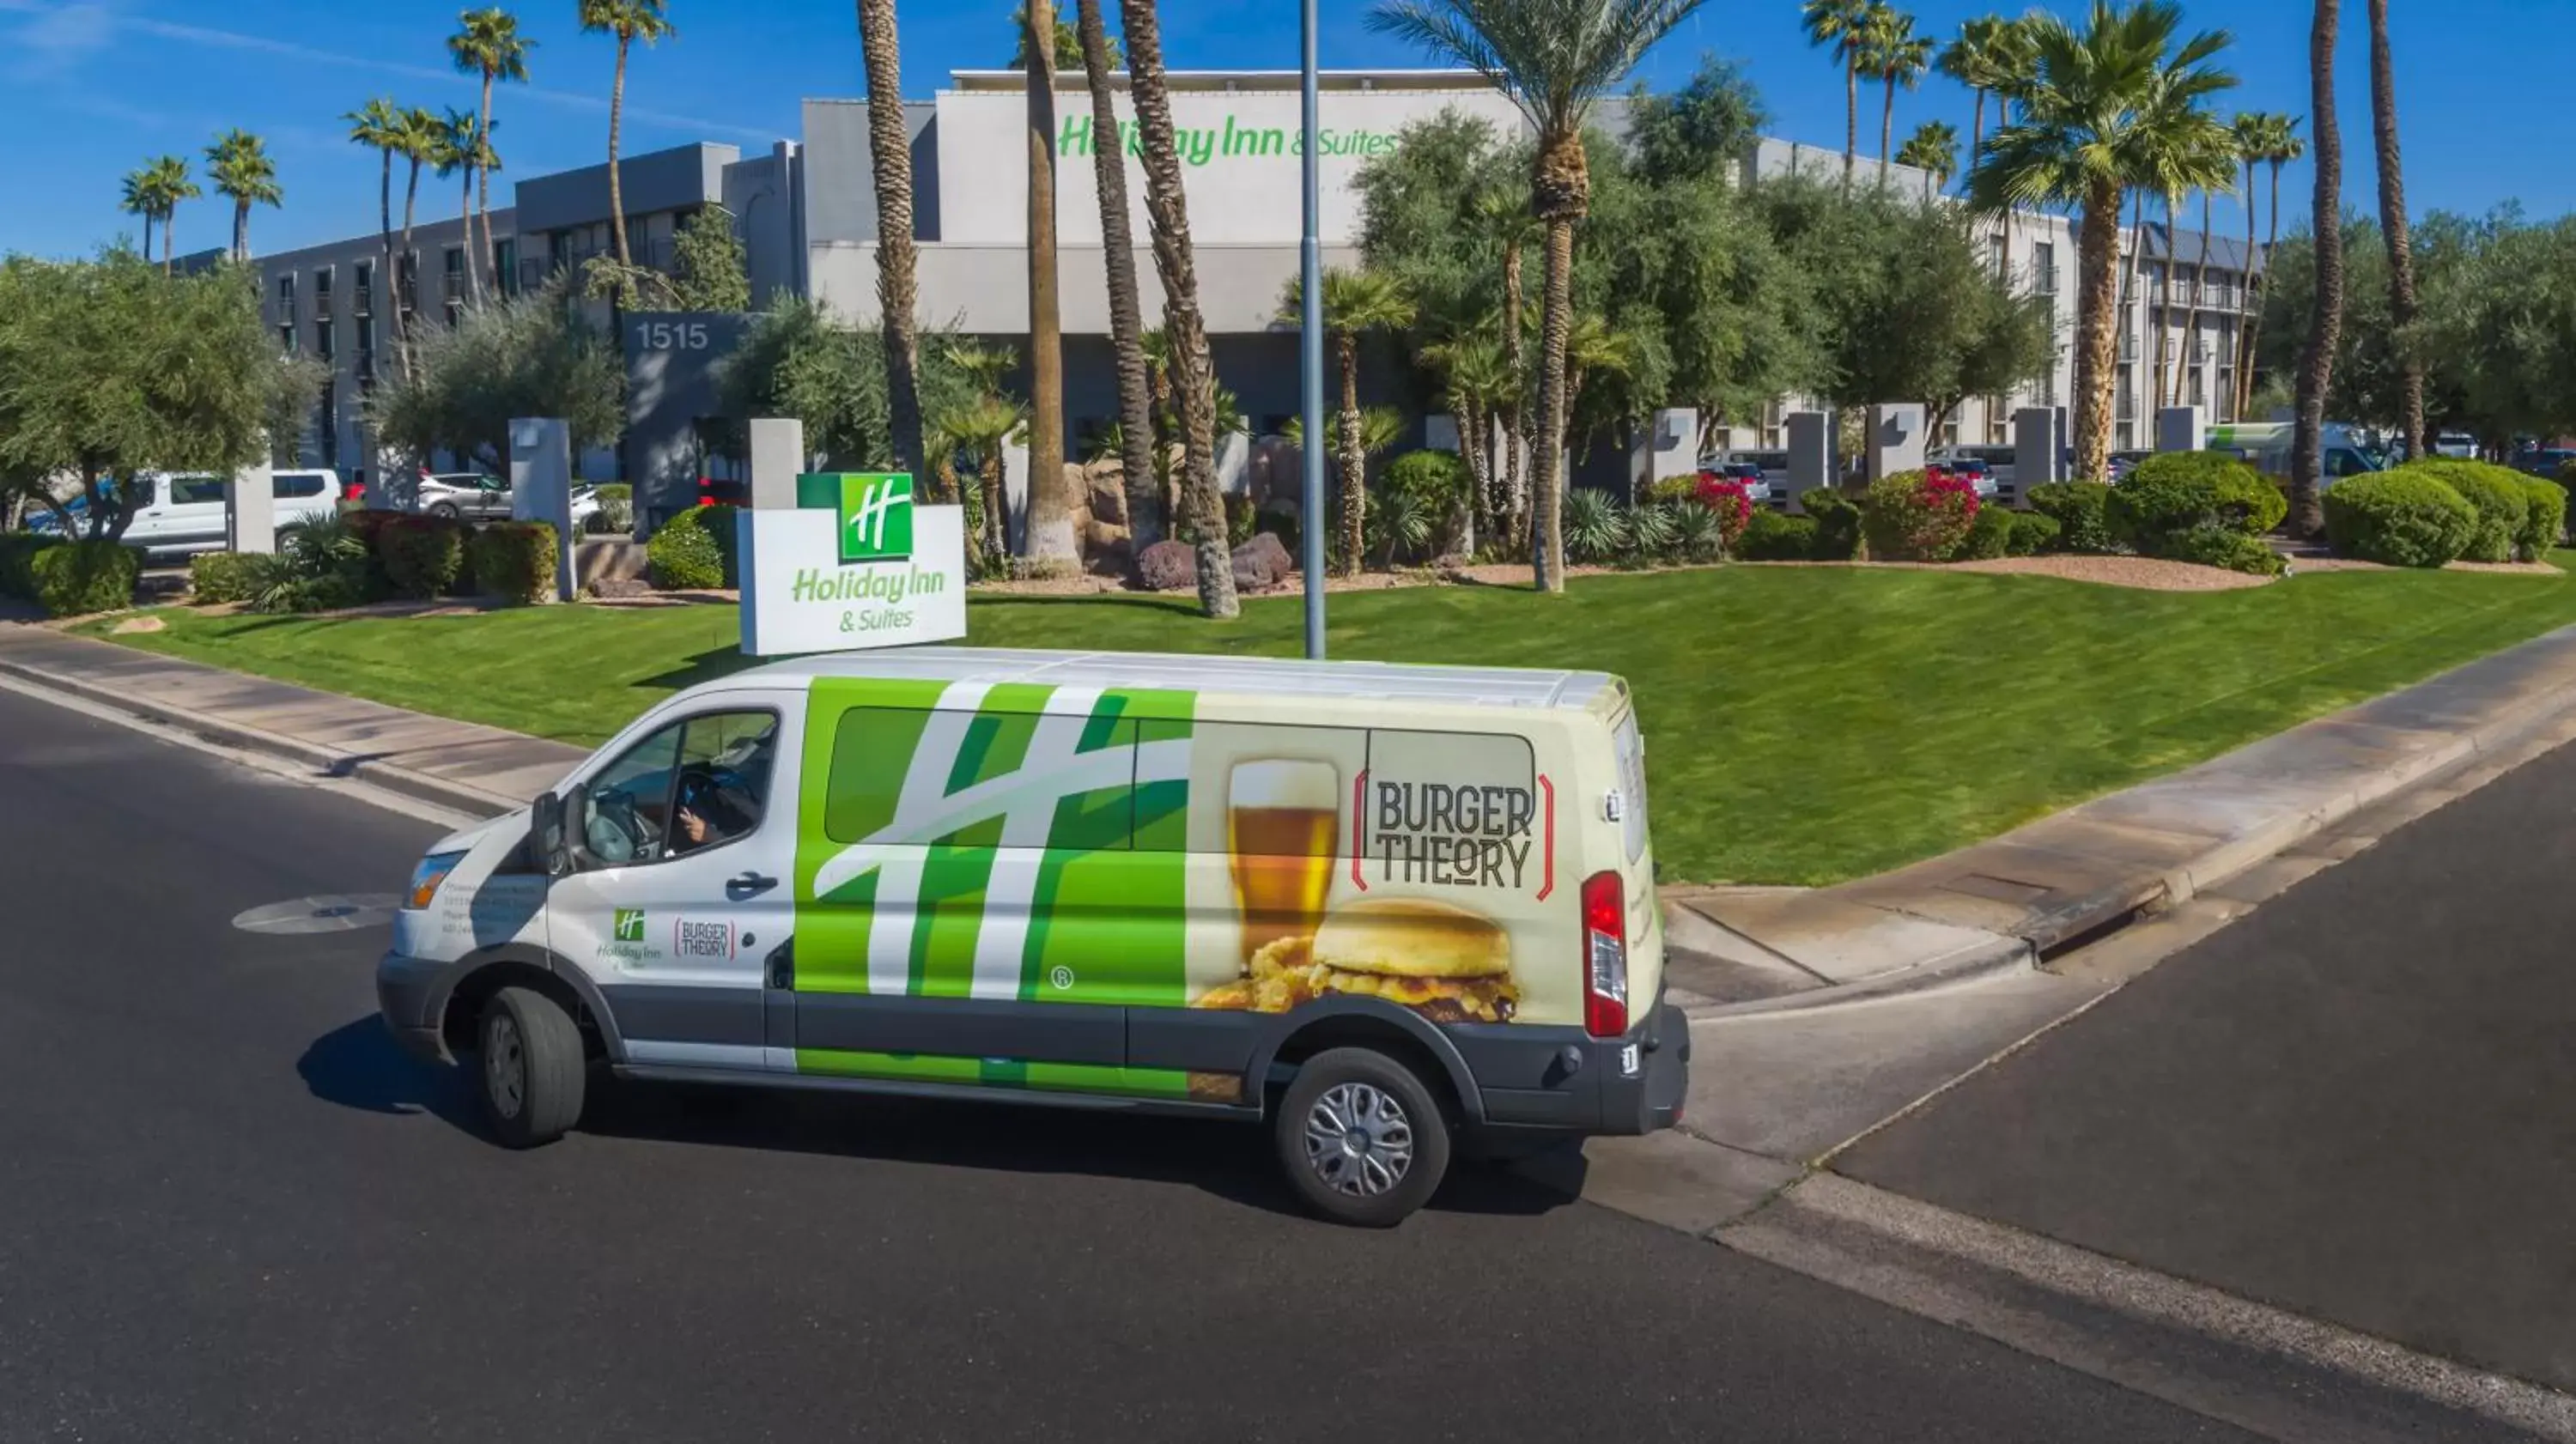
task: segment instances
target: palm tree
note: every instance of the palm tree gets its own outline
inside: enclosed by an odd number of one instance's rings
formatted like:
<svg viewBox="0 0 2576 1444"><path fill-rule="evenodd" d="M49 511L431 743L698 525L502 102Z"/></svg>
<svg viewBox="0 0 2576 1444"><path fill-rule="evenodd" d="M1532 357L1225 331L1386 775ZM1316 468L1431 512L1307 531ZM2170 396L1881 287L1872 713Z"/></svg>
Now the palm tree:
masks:
<svg viewBox="0 0 2576 1444"><path fill-rule="evenodd" d="M1081 32L1076 24L1066 22L1058 9L1052 25L1053 68L1060 70L1083 68L1087 64ZM1025 2L1013 11L1011 23L1015 36L1015 49L1009 64L1010 69L1025 69L1028 63L1031 34L1027 6ZM1116 43L1111 40L1106 47L1109 71L1116 71L1122 63Z"/></svg>
<svg viewBox="0 0 2576 1444"><path fill-rule="evenodd" d="M229 254L235 261L246 261L250 255L248 233L251 210L254 204L282 207L282 189L277 180L275 167L259 135L234 127L224 132L205 150L209 177L216 192L234 203L233 238Z"/></svg>
<svg viewBox="0 0 2576 1444"><path fill-rule="evenodd" d="M1579 313L1570 328L1567 350L1568 413L1578 411L1587 383L1600 376L1632 376L1639 355L1639 339L1634 332L1614 327L1606 318L1596 313Z"/></svg>
<svg viewBox="0 0 2576 1444"><path fill-rule="evenodd" d="M1215 385L1195 275L1195 262L1176 134L1164 71L1156 0L1121 0L1120 10L1130 72L1130 86L1144 164L1148 216L1165 300L1165 321L1172 385L1181 421L1184 473L1182 532L1195 548L1198 590L1203 611L1212 618L1236 617L1241 612L1233 581L1228 531L1215 469Z"/></svg>
<svg viewBox="0 0 2576 1444"><path fill-rule="evenodd" d="M2409 221L2406 213L2399 129L2387 19L2387 0L2368 0L2367 13L2370 36L2372 105L2381 225L2390 260L2391 318L2400 336L2401 429L2409 456L2430 455L2430 438L2426 428L2424 369L2410 332L2418 310Z"/></svg>
<svg viewBox="0 0 2576 1444"><path fill-rule="evenodd" d="M1027 0L1022 7L1026 127L1028 248L1026 261L1031 322L1028 516L1023 539L1029 558L1079 566L1082 545L1073 527L1073 487L1068 484L1065 462L1062 331L1057 258L1055 85L1056 25L1053 0Z"/></svg>
<svg viewBox="0 0 2576 1444"><path fill-rule="evenodd" d="M1545 235L1533 217L1527 188L1495 186L1481 191L1472 199L1471 212L1477 224L1500 243L1502 254L1501 352L1510 384L1496 411L1503 435L1503 460L1495 480L1508 502L1496 519L1513 527L1518 537L1528 511L1525 466L1525 399L1529 391L1523 350L1525 297L1524 264L1526 246Z"/></svg>
<svg viewBox="0 0 2576 1444"><path fill-rule="evenodd" d="M483 258L498 259L490 221L489 170L480 162L493 132L492 99L495 80L527 81L526 56L537 43L519 34L516 18L498 6L459 13L459 29L447 42L456 69L481 77L481 97L475 134L486 144L476 149L475 176L479 183ZM479 301L483 293L482 272L469 234L467 247L469 280Z"/></svg>
<svg viewBox="0 0 2576 1444"><path fill-rule="evenodd" d="M2027 16L2003 22L1992 56L1994 89L1999 102L1999 120L2009 116L2010 107L2027 95L2036 82L2036 54ZM1999 217L1998 280L2009 284L2012 272L2011 259L2012 214L2008 209ZM1973 169L1986 147L1982 134L1970 151L1970 164Z"/></svg>
<svg viewBox="0 0 2576 1444"><path fill-rule="evenodd" d="M1845 71L1847 110L1846 144L1844 154L1844 185L1848 187L1857 151L1857 91L1863 42L1870 9L1870 0L1804 0L1801 11L1803 28L1812 47L1830 50Z"/></svg>
<svg viewBox="0 0 2576 1444"><path fill-rule="evenodd" d="M2280 209L2280 184L2284 166L2305 156L2307 143L2296 133L2304 118L2282 114L2267 115L2263 153L2258 157L2269 167L2268 219L2264 251L2266 275L2268 279L2270 257L2277 247ZM2250 404L2252 393L2252 364L2263 321L2263 308L2257 307L2251 313L2245 367L2240 371L2241 405Z"/></svg>
<svg viewBox="0 0 2576 1444"><path fill-rule="evenodd" d="M500 160L476 114L450 108L445 113L430 162L439 178L461 175L461 219L469 286L479 298L480 288L474 261L474 201L476 180L490 171L500 169Z"/></svg>
<svg viewBox="0 0 2576 1444"><path fill-rule="evenodd" d="M1152 397L1142 343L1143 325L1130 222L1125 163L1110 77L1120 62L1105 29L1100 0L1077 0L1077 41L1090 94L1095 138L1093 160L1101 217L1114 368L1119 400L1119 453L1133 549L1138 552L1164 536L1166 523L1153 460Z"/></svg>
<svg viewBox="0 0 2576 1444"><path fill-rule="evenodd" d="M1958 160L1958 144L1955 128L1945 121L1931 121L1919 126L1896 155L1897 163L1924 171L1927 175L1926 198L1928 202L1935 190L1945 190L1956 172Z"/></svg>
<svg viewBox="0 0 2576 1444"><path fill-rule="evenodd" d="M2311 319L2296 386L2296 415L2291 462L2289 527L2294 535L2312 537L2323 530L2321 462L2324 410L2342 323L2344 281L2340 208L2341 150L2334 95L2334 55L2339 19L2339 0L2316 0L2311 33L2310 69L2315 160L2312 216L2315 280Z"/></svg>
<svg viewBox="0 0 2576 1444"><path fill-rule="evenodd" d="M2052 14L2036 13L2024 22L2035 50L2034 80L2017 102L2011 120L1990 137L1968 182L1971 202L1988 215L2013 206L2081 208L2077 248L2083 273L2078 303L2076 474L2092 479L2106 475L2112 423L2118 325L2120 215L2130 190L2169 190L2177 176L2192 184L2221 184L2232 171L2211 139L2220 124L2200 108L2202 101L2236 84L2234 76L2211 62L2232 42L2225 31L2205 31L2180 40L2181 9L2169 0L2095 0L2083 30Z"/></svg>
<svg viewBox="0 0 2576 1444"><path fill-rule="evenodd" d="M1963 21L1957 38L1942 50L1938 63L1940 72L1974 92L1974 106L1970 147L1972 153L1982 145L1987 100L2005 81L2006 51L2017 32L2014 21L1991 15Z"/></svg>
<svg viewBox="0 0 2576 1444"><path fill-rule="evenodd" d="M1598 97L1624 80L1650 48L1698 9L1703 0L1384 0L1368 15L1370 28L1407 39L1476 70L1515 100L1536 132L1531 193L1532 215L1547 227L1534 511L1534 573L1540 591L1561 592L1564 584L1561 512L1567 406L1566 348L1573 317L1572 280L1574 229L1589 210L1590 180L1583 135Z"/></svg>
<svg viewBox="0 0 2576 1444"><path fill-rule="evenodd" d="M1360 569L1366 505L1365 460L1358 447L1361 409L1358 394L1359 341L1369 331L1410 327L1416 306L1398 282L1384 272L1333 267L1323 271L1322 320L1334 347L1340 382L1341 445L1338 457L1343 544L1342 572L1354 576ZM1283 297L1279 319L1290 323L1301 315L1302 282L1292 278Z"/></svg>
<svg viewBox="0 0 2576 1444"><path fill-rule="evenodd" d="M579 17L584 32L613 34L617 44L610 117L608 167L612 232L617 264L631 270L633 263L622 199L620 164L622 110L630 48L638 39L650 46L676 33L666 14L666 0L580 0Z"/></svg>
<svg viewBox="0 0 2576 1444"><path fill-rule="evenodd" d="M1509 513L1509 501L1492 453L1497 412L1518 390L1505 358L1503 346L1489 323L1454 332L1448 339L1423 349L1422 359L1437 369L1442 378L1442 393L1458 425L1461 456L1468 469L1473 498L1468 530L1460 548L1472 555L1476 545L1476 523L1479 519L1491 530L1500 531Z"/></svg>
<svg viewBox="0 0 2576 1444"><path fill-rule="evenodd" d="M873 187L877 203L878 293L887 378L889 426L897 469L918 474L924 457L919 385L918 299L910 142L901 97L899 44L894 0L858 0L857 13L866 74Z"/></svg>
<svg viewBox="0 0 2576 1444"><path fill-rule="evenodd" d="M151 169L147 166L128 173L122 181L120 208L124 213L139 216L143 221L142 256L149 263L153 250L153 227L160 217L161 208Z"/></svg>
<svg viewBox="0 0 2576 1444"><path fill-rule="evenodd" d="M407 371L410 365L410 318L417 308L417 269L413 245L417 196L423 166L434 166L446 150L447 124L439 115L424 108L414 107L401 111L394 136L395 148L409 162L401 243L389 289L393 295L399 358Z"/></svg>
<svg viewBox="0 0 2576 1444"><path fill-rule="evenodd" d="M173 269L175 255L175 209L180 202L201 198L203 192L194 179L184 158L172 154L154 159L145 172L147 187L157 209L162 229L163 265L165 276Z"/></svg>
<svg viewBox="0 0 2576 1444"><path fill-rule="evenodd" d="M1007 397L986 393L944 414L931 429L945 456L961 450L976 462L980 495L981 524L976 541L978 554L987 569L997 569L1006 562L1006 539L1003 458L1010 439L1026 422L1025 410Z"/></svg>
<svg viewBox="0 0 2576 1444"><path fill-rule="evenodd" d="M1915 89L1931 62L1936 42L1914 32L1914 17L1883 3L1873 3L1864 24L1863 47L1858 61L1859 73L1881 82L1884 87L1880 155L1882 180L1891 157L1893 108L1897 88Z"/></svg>
<svg viewBox="0 0 2576 1444"><path fill-rule="evenodd" d="M349 123L349 140L378 153L380 161L380 242L382 259L379 271L386 292L392 299L394 348L397 356L403 354L402 308L400 282L396 274L391 199L393 157L404 146L404 112L391 98L379 97L340 118Z"/></svg>

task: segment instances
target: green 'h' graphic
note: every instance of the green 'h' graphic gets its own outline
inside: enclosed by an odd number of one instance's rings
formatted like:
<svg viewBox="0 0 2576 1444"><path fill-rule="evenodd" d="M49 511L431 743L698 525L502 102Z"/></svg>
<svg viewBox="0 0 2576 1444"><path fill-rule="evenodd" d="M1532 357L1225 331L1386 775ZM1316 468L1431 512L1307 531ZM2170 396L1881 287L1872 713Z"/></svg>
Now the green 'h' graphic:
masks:
<svg viewBox="0 0 2576 1444"><path fill-rule="evenodd" d="M614 916L614 940L620 942L640 942L644 940L645 930L645 911L638 909L616 909Z"/></svg>
<svg viewBox="0 0 2576 1444"><path fill-rule="evenodd" d="M909 559L913 549L913 482L909 474L845 474L838 476L839 558L846 564Z"/></svg>

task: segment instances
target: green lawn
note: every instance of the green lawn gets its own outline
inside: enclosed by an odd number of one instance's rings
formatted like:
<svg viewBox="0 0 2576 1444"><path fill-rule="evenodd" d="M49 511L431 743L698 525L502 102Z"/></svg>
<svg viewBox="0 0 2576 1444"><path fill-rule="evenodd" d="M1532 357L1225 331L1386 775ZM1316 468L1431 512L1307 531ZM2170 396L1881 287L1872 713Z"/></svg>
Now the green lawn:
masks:
<svg viewBox="0 0 2576 1444"><path fill-rule="evenodd" d="M1608 669L1630 679L1649 739L1658 846L1668 880L1822 883L1873 873L1992 835L2038 815L2184 765L2575 621L2576 586L2560 578L2458 573L2367 572L2312 575L2256 590L2193 594L2150 593L2042 579L1930 571L1738 567L1719 570L1577 579L1562 600L1496 588L1424 588L1334 596L1331 647L1336 657ZM645 610L563 607L413 619L205 618L173 608L166 631L117 639L139 647L570 741L593 744L666 692L742 666L731 607ZM1251 601L1237 624L1205 624L1184 605L1144 598L978 599L969 613L976 645L1295 654L1301 643L1301 604L1294 597Z"/></svg>

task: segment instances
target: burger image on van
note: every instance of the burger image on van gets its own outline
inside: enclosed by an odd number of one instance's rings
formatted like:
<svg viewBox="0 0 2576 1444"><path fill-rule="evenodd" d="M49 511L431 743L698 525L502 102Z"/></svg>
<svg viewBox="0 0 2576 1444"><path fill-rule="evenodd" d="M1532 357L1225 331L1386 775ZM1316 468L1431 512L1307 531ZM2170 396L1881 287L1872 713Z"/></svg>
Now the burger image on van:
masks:
<svg viewBox="0 0 2576 1444"><path fill-rule="evenodd" d="M1520 995L1512 978L1509 934L1489 918L1445 902L1415 898L1362 899L1329 913L1314 934L1277 938L1256 951L1241 978L1207 991L1195 1005L1207 1009L1285 1012L1329 994L1369 996L1408 1008L1434 1023L1511 1021Z"/></svg>

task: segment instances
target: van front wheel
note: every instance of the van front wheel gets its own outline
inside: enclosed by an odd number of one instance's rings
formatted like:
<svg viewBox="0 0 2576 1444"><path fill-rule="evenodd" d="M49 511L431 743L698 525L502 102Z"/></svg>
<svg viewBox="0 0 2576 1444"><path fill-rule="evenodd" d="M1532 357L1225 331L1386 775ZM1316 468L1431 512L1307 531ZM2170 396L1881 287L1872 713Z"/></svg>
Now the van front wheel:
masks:
<svg viewBox="0 0 2576 1444"><path fill-rule="evenodd" d="M1312 1210L1332 1221L1364 1227L1392 1227L1427 1202L1445 1175L1451 1152L1451 1128L1439 1101L1411 1069L1375 1050L1353 1047L1328 1050L1304 1062L1284 1095L1273 1125L1280 1159L1293 1187Z"/></svg>
<svg viewBox="0 0 2576 1444"><path fill-rule="evenodd" d="M483 1009L478 1028L478 1057L473 1061L483 1112L497 1140L518 1150L553 1142L574 1126L582 1112L586 1065L579 1030L559 1004L532 989L506 987L495 992Z"/></svg>

